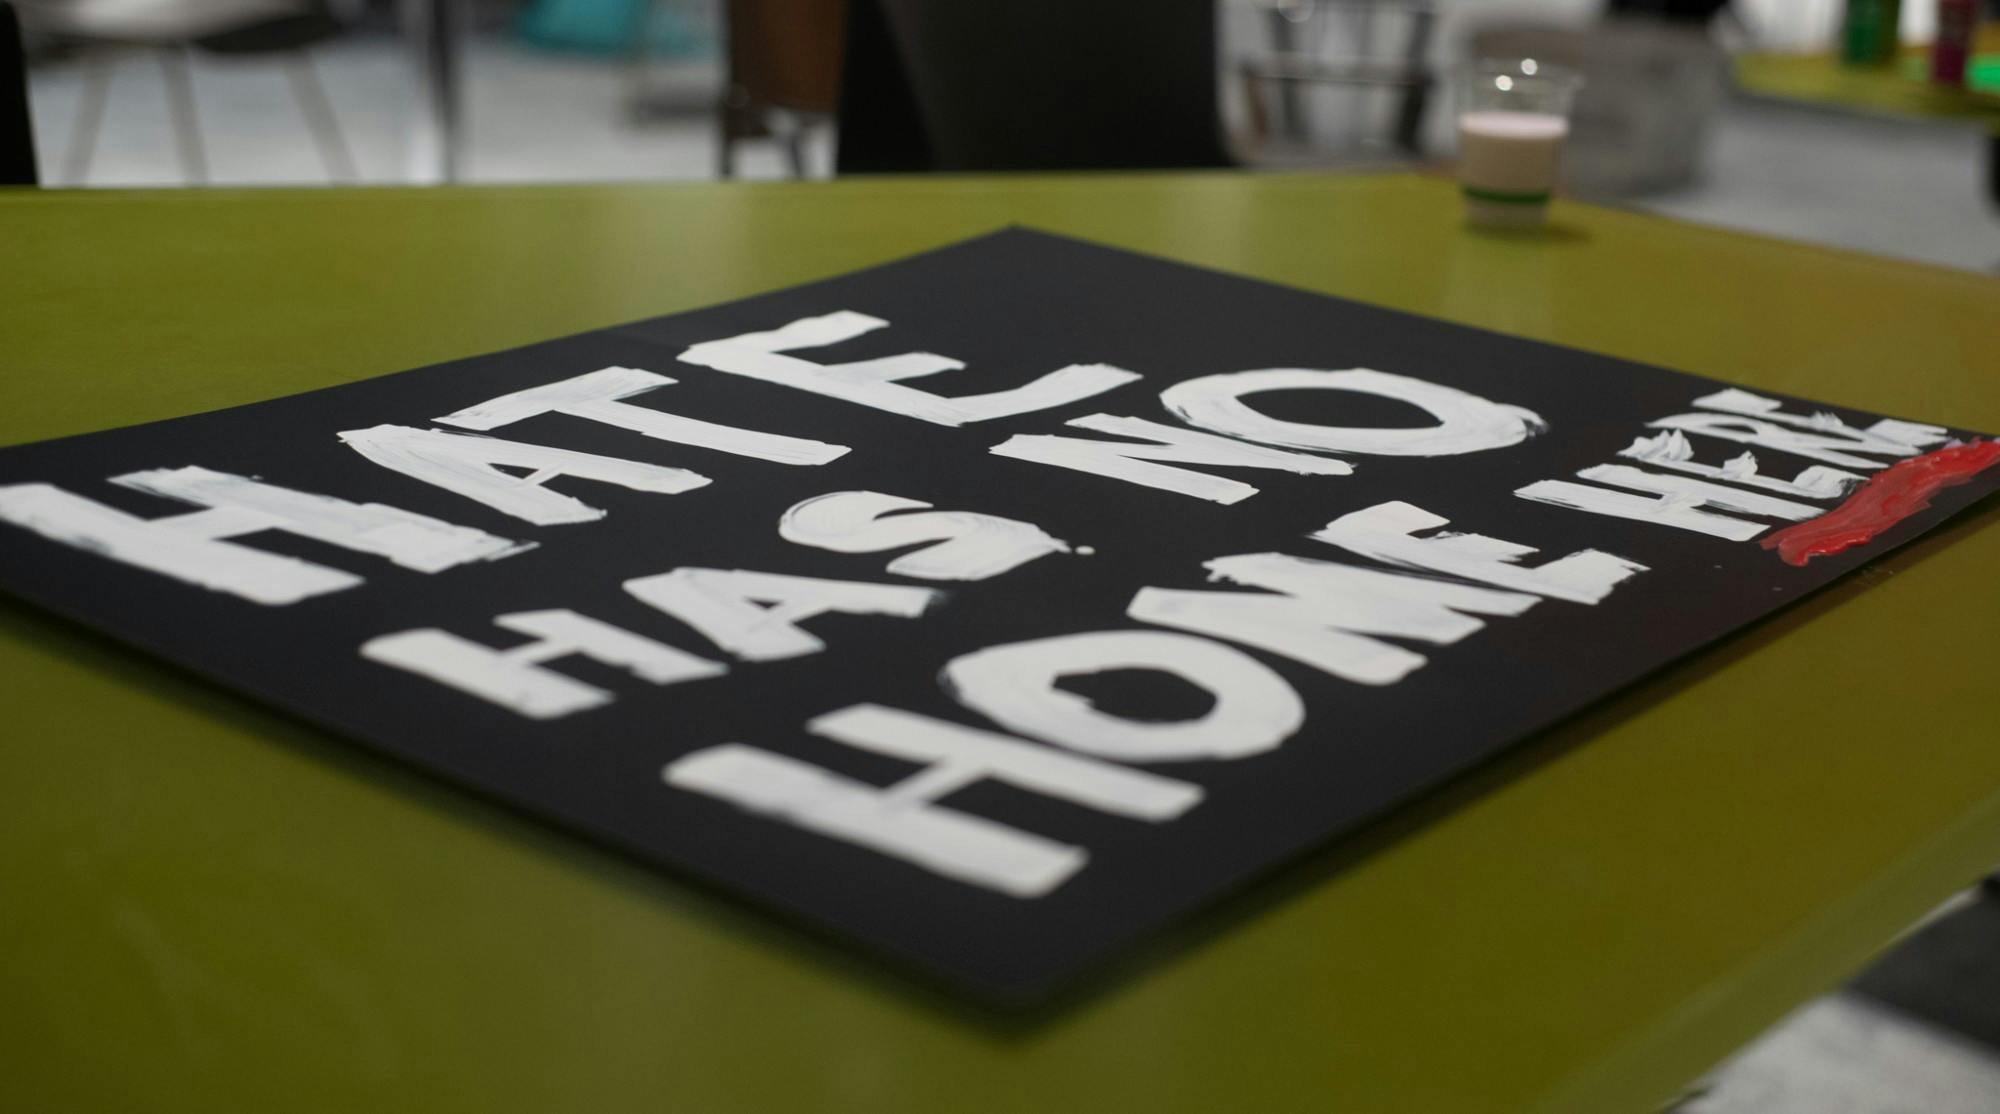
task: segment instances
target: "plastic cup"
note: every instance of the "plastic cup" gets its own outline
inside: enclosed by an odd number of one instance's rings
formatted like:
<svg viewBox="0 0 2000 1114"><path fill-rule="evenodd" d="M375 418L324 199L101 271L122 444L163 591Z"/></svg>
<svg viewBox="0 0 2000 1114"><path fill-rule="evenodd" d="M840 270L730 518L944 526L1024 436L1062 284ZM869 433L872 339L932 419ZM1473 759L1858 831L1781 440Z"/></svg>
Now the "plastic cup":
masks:
<svg viewBox="0 0 2000 1114"><path fill-rule="evenodd" d="M1462 70L1458 84L1459 175L1469 223L1478 227L1512 229L1537 228L1545 221L1549 198L1555 186L1562 144L1568 134L1571 103L1581 79L1569 71L1526 58L1514 60L1482 60Z"/></svg>

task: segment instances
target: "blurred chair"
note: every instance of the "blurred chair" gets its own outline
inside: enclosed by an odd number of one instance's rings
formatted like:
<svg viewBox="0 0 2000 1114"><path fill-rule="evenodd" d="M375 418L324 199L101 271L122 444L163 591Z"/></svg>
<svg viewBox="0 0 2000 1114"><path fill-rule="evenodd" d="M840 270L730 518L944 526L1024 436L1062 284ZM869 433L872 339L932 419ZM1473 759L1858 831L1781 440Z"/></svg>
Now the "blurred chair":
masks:
<svg viewBox="0 0 2000 1114"><path fill-rule="evenodd" d="M0 185L37 185L38 174L28 101L25 55L19 22L12 5L5 0L0 0Z"/></svg>
<svg viewBox="0 0 2000 1114"><path fill-rule="evenodd" d="M841 174L915 170L974 171L1227 167L1235 164L1223 142L1217 105L1215 12L1212 0L1151 0L1132 4L1066 0L852 0L840 107L838 168Z"/></svg>
<svg viewBox="0 0 2000 1114"><path fill-rule="evenodd" d="M714 0L637 0L621 43L627 63L627 91L624 98L628 116L636 122L698 117L712 119L719 109L716 79L706 73L708 61L720 55L726 14Z"/></svg>
<svg viewBox="0 0 2000 1114"><path fill-rule="evenodd" d="M331 179L350 182L357 177L354 163L306 48L337 35L343 26L330 0L19 0L31 30L55 40L89 48L148 47L158 59L184 177L192 184L207 181L206 159L187 59L192 48L231 55L283 53L293 94ZM65 184L80 185L87 179L112 75L112 60L101 50L86 63L85 85L72 130L64 174Z"/></svg>
<svg viewBox="0 0 2000 1114"><path fill-rule="evenodd" d="M1437 12L1430 0L1257 0L1270 35L1270 53L1246 59L1238 66L1250 112L1250 144L1263 149L1275 141L1291 147L1296 158L1313 142L1313 107L1307 96L1316 89L1336 89L1353 94L1350 116L1359 118L1368 106L1360 98L1375 90L1394 97L1384 140L1407 156L1420 155L1424 116L1435 90L1436 78L1429 60ZM1361 145L1377 140L1365 126L1357 130Z"/></svg>
<svg viewBox="0 0 2000 1114"><path fill-rule="evenodd" d="M808 127L832 121L840 90L842 29L847 15L847 0L728 0L726 11L726 72L719 112L718 172L723 178L734 176L736 143L746 139L775 137L782 145L793 177L805 177L804 138Z"/></svg>

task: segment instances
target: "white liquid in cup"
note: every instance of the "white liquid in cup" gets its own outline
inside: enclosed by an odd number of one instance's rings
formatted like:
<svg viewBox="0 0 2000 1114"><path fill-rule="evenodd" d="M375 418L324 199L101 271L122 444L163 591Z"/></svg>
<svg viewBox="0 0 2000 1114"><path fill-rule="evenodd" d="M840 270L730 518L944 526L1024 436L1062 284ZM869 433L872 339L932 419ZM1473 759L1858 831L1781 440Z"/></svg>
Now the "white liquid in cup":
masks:
<svg viewBox="0 0 2000 1114"><path fill-rule="evenodd" d="M1459 119L1459 176L1466 193L1468 213L1475 223L1508 226L1534 225L1543 219L1547 197L1555 183L1560 148L1569 128L1567 118L1556 114L1484 108L1462 114Z"/></svg>

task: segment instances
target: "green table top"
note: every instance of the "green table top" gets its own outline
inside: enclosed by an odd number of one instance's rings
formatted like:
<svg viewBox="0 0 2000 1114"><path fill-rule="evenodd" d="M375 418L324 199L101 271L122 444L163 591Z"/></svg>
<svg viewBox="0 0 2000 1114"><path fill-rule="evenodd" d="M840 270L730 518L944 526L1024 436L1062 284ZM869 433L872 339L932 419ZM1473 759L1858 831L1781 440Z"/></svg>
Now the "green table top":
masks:
<svg viewBox="0 0 2000 1114"><path fill-rule="evenodd" d="M1745 53L1734 59L1734 75L1739 88L1753 95L1875 115L1985 124L2000 133L2000 36L1982 37L1978 53L1970 60L1964 89L1930 83L1928 50L1906 46L1887 65L1850 67L1828 53Z"/></svg>
<svg viewBox="0 0 2000 1114"><path fill-rule="evenodd" d="M397 767L30 609L0 602L0 1110L13 1111L893 1111L1648 1110L1790 1007L1849 974L1905 923L2000 859L2000 741L1992 695L2000 537L1990 507L1523 747L1187 927L1065 1010L1009 1022L970 1013L766 918ZM251 401L812 280L1017 221L1289 284L1885 413L2000 431L2000 281L1560 203L1545 239L1488 238L1461 229L1451 184L1423 179L1148 175L735 185L258 192L0 192L0 443L22 442Z"/></svg>

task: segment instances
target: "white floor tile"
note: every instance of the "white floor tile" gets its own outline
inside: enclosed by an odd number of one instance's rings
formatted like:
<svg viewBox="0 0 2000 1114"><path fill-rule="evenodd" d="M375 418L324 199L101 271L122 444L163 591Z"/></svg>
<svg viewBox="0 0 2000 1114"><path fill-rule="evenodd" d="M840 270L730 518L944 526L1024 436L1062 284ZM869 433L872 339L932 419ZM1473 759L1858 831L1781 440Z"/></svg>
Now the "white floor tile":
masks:
<svg viewBox="0 0 2000 1114"><path fill-rule="evenodd" d="M1675 1114L1993 1114L2000 1109L2000 1058L1994 1051L1852 995L1841 994L1818 1000L1801 1009L1713 1073L1707 1093L1676 1109Z"/></svg>

